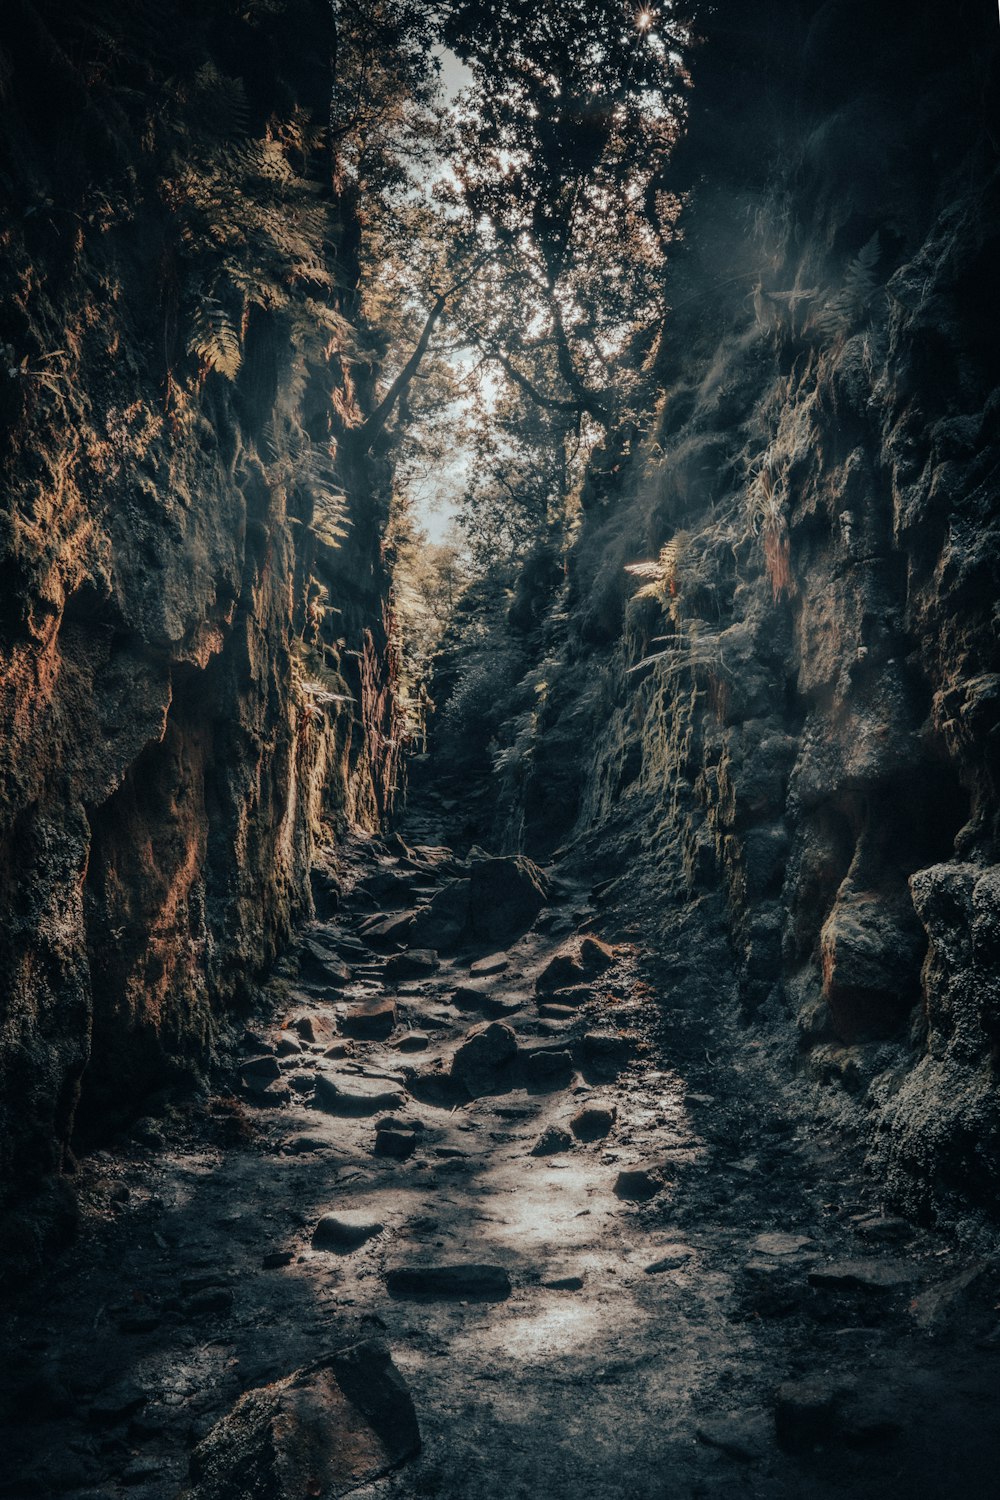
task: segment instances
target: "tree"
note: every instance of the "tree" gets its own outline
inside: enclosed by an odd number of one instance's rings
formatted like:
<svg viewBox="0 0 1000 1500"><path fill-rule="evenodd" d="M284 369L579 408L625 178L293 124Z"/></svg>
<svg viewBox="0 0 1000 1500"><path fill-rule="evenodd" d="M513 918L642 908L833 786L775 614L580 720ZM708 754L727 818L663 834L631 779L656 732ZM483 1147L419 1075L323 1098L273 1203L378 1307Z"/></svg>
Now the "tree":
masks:
<svg viewBox="0 0 1000 1500"><path fill-rule="evenodd" d="M473 254L488 255L454 315L473 345L531 400L551 412L585 418L605 429L615 421L634 388L645 349L662 313L663 262L679 204L665 190L667 160L680 129L683 27L664 25L652 11L637 12L616 0L567 0L556 8L522 0L457 0L445 25L445 39L473 74L461 111L451 175L437 194L451 225L452 262L464 265Z"/></svg>

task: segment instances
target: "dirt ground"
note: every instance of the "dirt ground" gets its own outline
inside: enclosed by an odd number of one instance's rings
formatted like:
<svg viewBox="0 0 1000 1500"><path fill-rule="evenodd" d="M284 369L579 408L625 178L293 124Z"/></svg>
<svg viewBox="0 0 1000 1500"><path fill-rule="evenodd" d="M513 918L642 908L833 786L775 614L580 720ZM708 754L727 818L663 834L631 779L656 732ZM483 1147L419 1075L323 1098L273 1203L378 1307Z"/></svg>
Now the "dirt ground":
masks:
<svg viewBox="0 0 1000 1500"><path fill-rule="evenodd" d="M690 1013L663 963L615 926L613 952L556 997L535 987L553 954L605 933L590 881L561 872L542 915L477 974L471 964L492 954L484 942L427 965L391 937L372 937L373 920L429 900L458 867L447 850L412 850L394 840L351 845L349 895L335 916L312 927L300 972L289 962L269 985L268 1003L206 1095L182 1108L165 1101L124 1138L80 1164L83 1223L79 1242L7 1305L6 1415L1 1496L171 1500L186 1488L190 1450L246 1390L281 1378L328 1350L374 1334L384 1340L413 1397L423 1440L419 1456L357 1492L371 1500L578 1500L671 1500L675 1497L1000 1496L1000 1317L993 1271L944 1236L886 1215L856 1147L775 1088L767 1057L719 1016ZM456 1054L475 1027L493 1027L473 1049Z"/></svg>

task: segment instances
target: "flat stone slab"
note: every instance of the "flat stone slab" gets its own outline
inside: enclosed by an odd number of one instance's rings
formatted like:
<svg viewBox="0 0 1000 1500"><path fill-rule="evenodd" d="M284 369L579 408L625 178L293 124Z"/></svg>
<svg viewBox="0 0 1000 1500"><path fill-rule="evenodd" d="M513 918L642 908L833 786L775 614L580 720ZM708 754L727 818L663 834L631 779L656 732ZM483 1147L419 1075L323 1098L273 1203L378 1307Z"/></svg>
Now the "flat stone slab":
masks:
<svg viewBox="0 0 1000 1500"><path fill-rule="evenodd" d="M482 981L474 981L458 985L452 995L452 1002L458 1009L466 1011L478 1011L491 1018L503 1018L523 1008L524 1001L498 992L495 987Z"/></svg>
<svg viewBox="0 0 1000 1500"><path fill-rule="evenodd" d="M397 1109L403 1104L403 1094L397 1090L390 1090L378 1083L355 1077L348 1079L341 1077L335 1079L325 1074L316 1074L315 1079L315 1106L328 1113L349 1117L365 1117Z"/></svg>
<svg viewBox="0 0 1000 1500"><path fill-rule="evenodd" d="M426 977L434 973L440 964L436 950L415 948L402 953L394 954L387 960L385 970L386 978L390 980Z"/></svg>
<svg viewBox="0 0 1000 1500"><path fill-rule="evenodd" d="M816 1288L837 1292L863 1292L886 1293L907 1287L919 1279L920 1272L912 1263L898 1260L872 1259L843 1260L812 1268L808 1275L809 1284Z"/></svg>
<svg viewBox="0 0 1000 1500"><path fill-rule="evenodd" d="M395 1002L389 997L363 1002L351 1008L341 1021L341 1029L347 1036L361 1040L387 1040L396 1025L397 1014Z"/></svg>
<svg viewBox="0 0 1000 1500"><path fill-rule="evenodd" d="M813 1240L808 1237L778 1232L767 1232L759 1235L752 1241L751 1248L756 1253L773 1256L793 1256L801 1253L814 1244Z"/></svg>
<svg viewBox="0 0 1000 1500"><path fill-rule="evenodd" d="M325 1214L318 1222L312 1238L313 1248L343 1252L353 1251L382 1232L385 1226L370 1215L360 1210L342 1210Z"/></svg>
<svg viewBox="0 0 1000 1500"><path fill-rule="evenodd" d="M504 972L510 967L510 961L508 955L504 953L496 953L474 961L470 966L470 974L474 977L487 977Z"/></svg>
<svg viewBox="0 0 1000 1500"><path fill-rule="evenodd" d="M351 970L336 953L313 939L306 938L300 952L300 971L304 978L315 984L328 985L341 988L351 980Z"/></svg>
<svg viewBox="0 0 1000 1500"><path fill-rule="evenodd" d="M198 1445L191 1457L191 1485L183 1500L247 1500L251 1493L260 1500L302 1500L311 1495L337 1500L386 1474L420 1451L420 1436L412 1400L385 1347L371 1340L334 1353L269 1385L246 1392Z"/></svg>
<svg viewBox="0 0 1000 1500"><path fill-rule="evenodd" d="M692 1259L694 1252L691 1246L681 1243L659 1247L659 1253L656 1260L644 1268L646 1274L658 1274L680 1268Z"/></svg>
<svg viewBox="0 0 1000 1500"><path fill-rule="evenodd" d="M387 1270L386 1282L389 1292L396 1296L423 1296L440 1299L458 1298L471 1300L498 1301L508 1297L512 1290L508 1271L499 1265L474 1262L398 1265Z"/></svg>
<svg viewBox="0 0 1000 1500"><path fill-rule="evenodd" d="M412 1030L404 1033L395 1039L393 1044L400 1052L412 1053L426 1050L429 1045L430 1039L427 1033L420 1031Z"/></svg>

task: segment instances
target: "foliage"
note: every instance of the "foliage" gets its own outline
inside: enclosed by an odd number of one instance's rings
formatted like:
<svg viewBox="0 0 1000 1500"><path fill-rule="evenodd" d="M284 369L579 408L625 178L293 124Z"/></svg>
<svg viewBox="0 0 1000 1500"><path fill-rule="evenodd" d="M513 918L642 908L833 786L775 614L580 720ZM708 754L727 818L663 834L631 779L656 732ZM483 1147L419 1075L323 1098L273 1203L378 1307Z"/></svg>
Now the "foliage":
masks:
<svg viewBox="0 0 1000 1500"><path fill-rule="evenodd" d="M877 288L877 269L880 256L879 234L877 230L848 265L842 286L815 316L815 325L824 336L831 340L850 332L867 313Z"/></svg>

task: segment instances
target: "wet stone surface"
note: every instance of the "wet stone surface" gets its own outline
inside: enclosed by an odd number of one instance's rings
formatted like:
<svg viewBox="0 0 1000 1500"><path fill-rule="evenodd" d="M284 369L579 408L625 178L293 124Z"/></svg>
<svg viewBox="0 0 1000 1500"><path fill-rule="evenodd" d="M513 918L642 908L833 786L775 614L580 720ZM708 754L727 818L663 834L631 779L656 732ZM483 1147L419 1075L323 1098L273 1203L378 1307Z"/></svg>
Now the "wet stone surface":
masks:
<svg viewBox="0 0 1000 1500"><path fill-rule="evenodd" d="M3 1402L5 1458L0 1497L226 1500L351 1493L365 1500L689 1500L736 1495L765 1499L986 1495L995 1482L1000 1361L994 1266L887 1212L849 1140L828 1140L801 1114L733 1023L685 1015L684 992L636 941L601 934L585 881L560 872L561 903L543 905L553 872L488 860L477 877L445 852L371 840L347 845L337 917L311 925L297 978L280 980L204 1099L164 1108L143 1129L79 1164L83 1221L79 1241L7 1307ZM432 925L448 938L427 957Z"/></svg>

